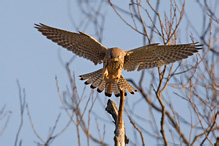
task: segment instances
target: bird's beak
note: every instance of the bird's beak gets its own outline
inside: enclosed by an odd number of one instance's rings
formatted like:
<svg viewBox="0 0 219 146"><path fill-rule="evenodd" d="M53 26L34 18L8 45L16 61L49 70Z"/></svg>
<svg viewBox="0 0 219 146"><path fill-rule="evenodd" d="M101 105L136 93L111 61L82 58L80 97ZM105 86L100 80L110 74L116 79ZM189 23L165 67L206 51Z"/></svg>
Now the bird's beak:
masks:
<svg viewBox="0 0 219 146"><path fill-rule="evenodd" d="M113 61L119 61L118 58L113 58Z"/></svg>

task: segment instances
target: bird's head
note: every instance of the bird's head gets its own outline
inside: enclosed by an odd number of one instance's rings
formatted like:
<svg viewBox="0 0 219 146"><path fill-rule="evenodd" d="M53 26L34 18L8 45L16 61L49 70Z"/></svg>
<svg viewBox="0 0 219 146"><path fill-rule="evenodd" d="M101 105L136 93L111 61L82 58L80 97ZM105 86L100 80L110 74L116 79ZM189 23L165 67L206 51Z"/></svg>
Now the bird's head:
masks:
<svg viewBox="0 0 219 146"><path fill-rule="evenodd" d="M114 61L119 61L124 60L125 52L125 51L120 49L116 47L112 48L110 48L109 51L109 58Z"/></svg>

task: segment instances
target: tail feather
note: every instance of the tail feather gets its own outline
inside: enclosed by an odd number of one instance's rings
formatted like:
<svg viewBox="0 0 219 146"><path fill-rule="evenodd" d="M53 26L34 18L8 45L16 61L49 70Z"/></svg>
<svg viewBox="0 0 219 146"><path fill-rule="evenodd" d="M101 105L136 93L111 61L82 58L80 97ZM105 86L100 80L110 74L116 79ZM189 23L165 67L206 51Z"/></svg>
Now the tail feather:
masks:
<svg viewBox="0 0 219 146"><path fill-rule="evenodd" d="M92 83L91 88L95 88L98 87L103 80L104 79L100 76L98 76L98 78Z"/></svg>
<svg viewBox="0 0 219 146"><path fill-rule="evenodd" d="M86 79L95 77L97 75L101 74L102 76L102 70L104 69L100 69L94 72L93 72L86 74L78 76L81 77L80 80L86 80Z"/></svg>
<svg viewBox="0 0 219 146"><path fill-rule="evenodd" d="M97 88L98 93L99 92L102 92L105 88L105 95L109 97L113 96L112 95L112 93L114 93L116 97L120 96L120 91L123 87L125 89L132 94L135 94L133 93L138 91L130 85L125 78L121 75L119 80L113 80L107 81L102 77L103 69L100 69L94 72L82 75L80 75L82 81L83 80L88 80L84 83L87 84L91 84L90 88ZM125 97L127 94L125 90L125 92Z"/></svg>
<svg viewBox="0 0 219 146"><path fill-rule="evenodd" d="M104 80L102 80L98 87L97 91L100 93L101 92L105 89L105 84L106 84Z"/></svg>
<svg viewBox="0 0 219 146"><path fill-rule="evenodd" d="M89 84L94 82L98 80L101 76L101 74L99 74L95 76L88 79L85 83L85 84Z"/></svg>
<svg viewBox="0 0 219 146"><path fill-rule="evenodd" d="M114 82L113 85L113 90L114 94L116 97L120 96L120 88L118 83L116 82Z"/></svg>
<svg viewBox="0 0 219 146"><path fill-rule="evenodd" d="M133 93L138 91L130 85L125 78L121 75L120 78L119 82L122 86L123 87L129 92L132 94L135 94Z"/></svg>
<svg viewBox="0 0 219 146"><path fill-rule="evenodd" d="M113 89L113 83L112 82L108 82L107 84L106 82L105 91L105 95L109 97L111 97Z"/></svg>

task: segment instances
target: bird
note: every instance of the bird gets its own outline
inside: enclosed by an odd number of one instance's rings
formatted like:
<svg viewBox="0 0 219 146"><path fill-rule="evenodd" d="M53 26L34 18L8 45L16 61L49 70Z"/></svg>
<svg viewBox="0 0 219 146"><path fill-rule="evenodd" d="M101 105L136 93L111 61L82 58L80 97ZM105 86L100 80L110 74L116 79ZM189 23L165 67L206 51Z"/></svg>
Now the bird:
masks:
<svg viewBox="0 0 219 146"><path fill-rule="evenodd" d="M117 97L121 96L123 89L127 97L126 89L130 94L134 94L138 91L129 84L127 80L122 76L122 70L131 71L137 70L138 71L151 68L158 67L179 61L193 55L195 53L200 49L202 49L202 45L198 45L198 42L185 44L169 45L160 45L157 43L144 46L126 51L119 48L118 47L108 48L104 46L94 38L85 33L81 32L76 33L52 27L39 23L34 26L37 30L47 37L47 38L77 55L91 61L96 65L99 64L103 64L103 68L93 72L86 74L80 75L80 80L86 80L85 83L86 85L91 84L90 86L93 90L95 87L100 94L105 88L105 96L111 97L113 93Z"/></svg>

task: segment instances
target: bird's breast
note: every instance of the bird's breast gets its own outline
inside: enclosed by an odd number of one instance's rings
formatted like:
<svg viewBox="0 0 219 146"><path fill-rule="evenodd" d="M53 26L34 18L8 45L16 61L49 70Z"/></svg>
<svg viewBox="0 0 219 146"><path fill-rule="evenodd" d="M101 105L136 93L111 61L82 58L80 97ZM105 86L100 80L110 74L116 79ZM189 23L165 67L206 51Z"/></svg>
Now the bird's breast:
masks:
<svg viewBox="0 0 219 146"><path fill-rule="evenodd" d="M118 61L117 61L111 60L113 61L109 61L107 67L108 73L109 75L113 75L117 74L118 71L121 67L121 63Z"/></svg>

